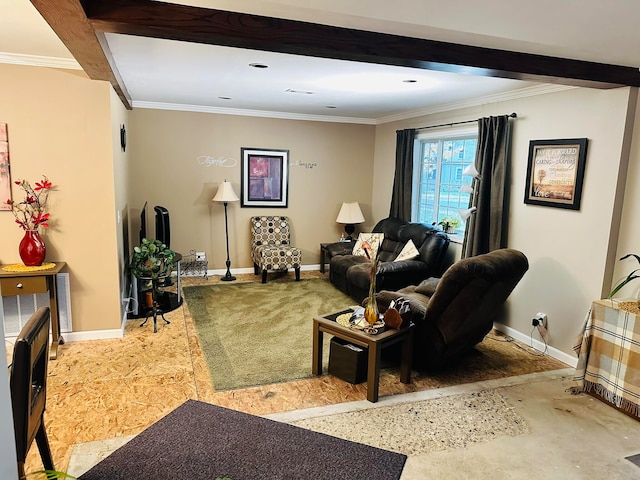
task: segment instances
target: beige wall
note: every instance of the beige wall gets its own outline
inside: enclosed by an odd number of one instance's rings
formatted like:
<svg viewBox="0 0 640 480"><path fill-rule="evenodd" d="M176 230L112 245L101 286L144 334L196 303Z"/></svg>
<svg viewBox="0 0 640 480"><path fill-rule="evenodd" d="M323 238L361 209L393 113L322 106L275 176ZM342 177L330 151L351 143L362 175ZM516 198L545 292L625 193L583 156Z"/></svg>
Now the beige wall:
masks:
<svg viewBox="0 0 640 480"><path fill-rule="evenodd" d="M519 118L513 122L511 195L509 225L509 246L523 251L529 259L530 269L511 296L508 314L503 320L506 325L528 336L534 313L541 311L548 314L551 346L572 356L571 346L592 300L601 298L601 291L609 289L605 272L615 254L610 245L610 234L617 235L616 216L614 206L619 170L623 162L627 106L634 96L628 88L610 90L575 89L504 102L378 126L376 133L374 190L390 194L393 174L393 155L396 129L437 124L516 112ZM580 138L587 137L589 142L581 210L577 211L528 205L523 202L529 140L541 139ZM631 178L626 211L637 210L640 200L637 196L637 173ZM374 215L384 215L387 202L382 194L374 205ZM634 173L638 169L637 141L635 146ZM624 238L632 239L630 231Z"/></svg>
<svg viewBox="0 0 640 480"><path fill-rule="evenodd" d="M4 88L0 92L1 120L9 124L13 179L34 179L46 173L57 187L51 198L52 227L46 232L49 260L65 260L69 265L74 331L110 330L120 328L126 226L131 223L130 242L137 243L139 207L144 203L168 207L171 217L173 248L187 254L191 249L207 251L210 269L223 269L225 259L223 207L210 201L222 179L229 179L239 194L240 168L206 167L197 162L202 155L240 160L241 146L290 150L291 161L318 163L316 168L290 167L289 209L240 208L239 202L229 206L232 268L251 268L249 253L249 216L257 214L282 214L292 217L294 242L303 249L305 265L318 264L318 243L338 238L343 227L334 221L342 201L360 201L367 221L359 230L367 230L387 215L393 176L396 129L516 112L519 117L514 123L509 245L526 252L532 266L510 300L506 325L528 336L532 314L542 310L549 315L550 346L568 354L590 302L611 288L610 271L615 281L636 266L615 260L626 253L637 253L638 224L633 217L640 205L640 124L631 129L626 110L631 109L631 120L638 114L632 89L597 90L573 89L381 125L369 126L140 109L126 112L107 83L90 81L80 72L0 64ZM586 137L590 140L581 211L574 211L523 204L528 142L534 139ZM18 262L17 245L22 235L9 213L0 214L0 262ZM620 233L616 205L619 175L626 186ZM128 148L124 153L119 148L119 125L127 124ZM636 285L626 296L638 292Z"/></svg>
<svg viewBox="0 0 640 480"><path fill-rule="evenodd" d="M635 123L633 127L633 134L630 151L629 168L627 174L627 178L619 237L614 267L613 280L614 285L640 266L634 258L618 261L623 256L630 253L640 255L640 222L638 218L638 211L640 211L640 103L635 109ZM623 299L628 298L640 298L640 279L636 279L621 290L616 296Z"/></svg>
<svg viewBox="0 0 640 480"><path fill-rule="evenodd" d="M370 229L374 221L371 205L374 126L289 120L145 109L134 109L130 116L130 159L131 163L130 212L133 227L132 240L137 243L140 207L148 200L148 234L154 236L154 205L161 205L169 210L171 226L171 248L184 254L191 250L206 251L210 269L224 269L226 260L224 207L211 201L217 190L219 182L228 179L240 197L241 148L289 149L290 163L317 163L316 167L310 169L290 165L288 208L241 208L239 201L228 205L231 268L251 268L249 218L255 215L285 215L291 218L293 244L303 250L303 265L319 264L319 243L338 240L344 228L335 222L341 203L345 201L359 201L367 222L360 229ZM235 167L203 166L197 161L200 156L225 157L236 161Z"/></svg>
<svg viewBox="0 0 640 480"><path fill-rule="evenodd" d="M0 92L0 121L8 123L11 161L11 173L14 180L25 178L33 182L46 174L56 187L50 196L51 227L46 230L47 261L67 261L70 278L73 331L98 330L120 328L120 321L115 213L114 180L111 128L110 87L108 83L88 80L83 72L0 64L1 87ZM5 263L20 262L17 247L23 233L14 223L10 212L0 212L0 262ZM22 191L14 188L13 192L17 199Z"/></svg>
<svg viewBox="0 0 640 480"><path fill-rule="evenodd" d="M128 148L122 149L120 137L120 128L124 125L126 131L129 112L124 106L113 89L110 89L111 127L111 137L113 158L115 209L114 213L116 224L116 258L114 259L118 266L119 282L119 291L122 292L119 298L125 298L129 295L128 286L129 282L125 274L126 263L129 257L128 253L129 239L128 195L129 175ZM121 301L121 319L126 319L126 303Z"/></svg>

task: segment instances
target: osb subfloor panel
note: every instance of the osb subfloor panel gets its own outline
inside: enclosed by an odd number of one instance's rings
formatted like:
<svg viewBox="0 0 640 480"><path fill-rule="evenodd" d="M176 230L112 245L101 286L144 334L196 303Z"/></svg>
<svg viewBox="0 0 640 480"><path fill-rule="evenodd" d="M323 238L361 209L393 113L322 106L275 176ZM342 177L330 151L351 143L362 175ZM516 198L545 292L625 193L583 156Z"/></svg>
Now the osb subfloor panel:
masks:
<svg viewBox="0 0 640 480"><path fill-rule="evenodd" d="M46 426L56 468L66 470L73 445L77 443L137 434L189 399L195 399L246 412L260 415L366 399L366 384L352 385L330 375L297 381L222 392L214 392L187 304L166 314L169 326L159 319L157 334L153 333L151 320L140 328L141 319L128 320L124 338L120 339L69 343L60 346L58 360L50 361ZM413 371L411 384L400 384L396 369L382 370L379 392L381 396L425 390L430 388L563 368L564 364L545 356L524 355L514 342L500 342L503 338L492 335L496 339L487 339L476 348L480 353L496 356L495 366L489 370L474 370L472 360L466 368L431 376ZM187 277L182 279L182 286L219 283L220 276L207 278ZM42 466L35 444L27 458L27 471L40 470ZM268 281L292 281L293 274L270 274ZM237 282L256 281L256 275L237 275ZM327 277L317 272L301 272L301 278ZM485 342L492 342L492 351L487 350Z"/></svg>

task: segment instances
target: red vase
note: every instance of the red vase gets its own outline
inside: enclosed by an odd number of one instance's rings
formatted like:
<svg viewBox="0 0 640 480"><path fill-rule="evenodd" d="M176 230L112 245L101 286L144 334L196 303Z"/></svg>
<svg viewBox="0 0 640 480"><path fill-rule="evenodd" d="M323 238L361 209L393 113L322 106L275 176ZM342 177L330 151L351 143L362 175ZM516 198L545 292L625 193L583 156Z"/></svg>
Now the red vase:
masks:
<svg viewBox="0 0 640 480"><path fill-rule="evenodd" d="M25 266L39 266L43 263L46 253L46 246L38 231L32 230L27 230L19 245L19 254Z"/></svg>

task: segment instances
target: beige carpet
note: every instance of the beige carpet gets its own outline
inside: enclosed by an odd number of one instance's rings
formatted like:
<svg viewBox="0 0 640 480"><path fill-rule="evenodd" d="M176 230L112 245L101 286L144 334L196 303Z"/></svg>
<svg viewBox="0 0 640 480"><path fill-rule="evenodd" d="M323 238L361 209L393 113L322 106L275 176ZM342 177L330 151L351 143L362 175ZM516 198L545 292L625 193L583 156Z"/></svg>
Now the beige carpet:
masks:
<svg viewBox="0 0 640 480"><path fill-rule="evenodd" d="M312 317L346 309L355 302L324 279L309 279L298 282L271 282L267 283L219 284L202 286L184 287L184 297L192 317L211 376L215 391L228 390L307 378L311 376L312 334Z"/></svg>

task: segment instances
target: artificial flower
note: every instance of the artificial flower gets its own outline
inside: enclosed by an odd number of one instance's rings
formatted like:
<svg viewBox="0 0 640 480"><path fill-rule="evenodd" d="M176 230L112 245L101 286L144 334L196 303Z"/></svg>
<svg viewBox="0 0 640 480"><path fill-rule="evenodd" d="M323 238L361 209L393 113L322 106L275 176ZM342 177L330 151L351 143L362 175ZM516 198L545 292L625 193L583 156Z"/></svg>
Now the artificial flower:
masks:
<svg viewBox="0 0 640 480"><path fill-rule="evenodd" d="M18 202L8 199L5 203L10 206L16 222L19 226L25 230L36 230L40 227L49 227L48 223L50 215L46 210L49 192L52 188L52 184L45 175L41 181L36 183L33 188L27 180L15 181L14 183L22 188L25 193L24 200Z"/></svg>

